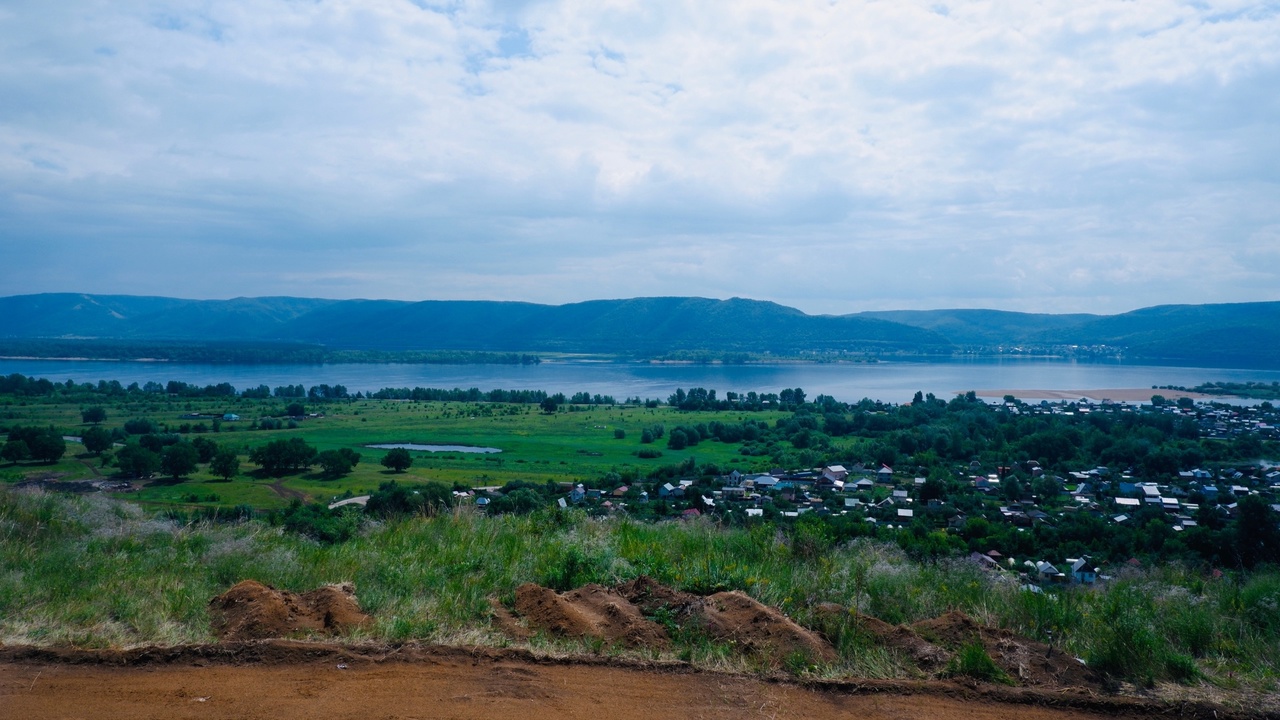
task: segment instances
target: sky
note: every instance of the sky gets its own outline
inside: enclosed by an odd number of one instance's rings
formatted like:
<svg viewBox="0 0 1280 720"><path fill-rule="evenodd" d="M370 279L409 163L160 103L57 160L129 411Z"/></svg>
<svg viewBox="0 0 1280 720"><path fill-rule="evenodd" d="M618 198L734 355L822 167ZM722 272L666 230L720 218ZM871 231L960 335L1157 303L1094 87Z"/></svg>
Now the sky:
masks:
<svg viewBox="0 0 1280 720"><path fill-rule="evenodd" d="M0 295L73 292L212 298L275 295L340 298L521 300L556 304L590 299L672 295L770 299L812 313L969 307L1045 312L1118 312L1158 304L1280 300L1280 2L1067 0L951 2L880 1L350 0L6 0L0 4Z"/></svg>

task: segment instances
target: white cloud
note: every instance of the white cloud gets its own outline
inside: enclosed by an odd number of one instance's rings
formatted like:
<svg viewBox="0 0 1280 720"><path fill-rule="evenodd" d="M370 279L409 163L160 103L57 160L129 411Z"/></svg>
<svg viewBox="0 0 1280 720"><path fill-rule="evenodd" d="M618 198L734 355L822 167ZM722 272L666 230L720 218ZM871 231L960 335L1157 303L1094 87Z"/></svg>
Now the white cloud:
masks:
<svg viewBox="0 0 1280 720"><path fill-rule="evenodd" d="M330 1L62 3L13 3L0 21L0 163L1 281L10 292L73 290L216 296L277 292L379 297L485 297L559 302L602 296L661 294L743 295L792 302L812 312L936 305L1111 311L1160 302L1279 298L1274 262L1256 262L1279 221L1280 7L1273 3L1059 1L1040 3L952 2L485 2Z"/></svg>

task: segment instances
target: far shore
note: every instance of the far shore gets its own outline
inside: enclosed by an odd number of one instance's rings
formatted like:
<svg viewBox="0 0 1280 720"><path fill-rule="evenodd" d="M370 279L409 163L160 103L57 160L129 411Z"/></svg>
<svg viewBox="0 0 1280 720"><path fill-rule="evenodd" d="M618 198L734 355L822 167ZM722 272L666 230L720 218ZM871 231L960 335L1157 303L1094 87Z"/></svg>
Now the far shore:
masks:
<svg viewBox="0 0 1280 720"><path fill-rule="evenodd" d="M998 389L976 390L976 396L1001 398L1008 395L1024 400L1077 400L1082 398L1097 402L1108 400L1120 402L1149 402L1154 395L1160 395L1171 400L1185 397L1197 400L1216 399L1235 396L1216 395L1180 390L1144 388L1114 388L1108 389L1065 390L1029 389Z"/></svg>

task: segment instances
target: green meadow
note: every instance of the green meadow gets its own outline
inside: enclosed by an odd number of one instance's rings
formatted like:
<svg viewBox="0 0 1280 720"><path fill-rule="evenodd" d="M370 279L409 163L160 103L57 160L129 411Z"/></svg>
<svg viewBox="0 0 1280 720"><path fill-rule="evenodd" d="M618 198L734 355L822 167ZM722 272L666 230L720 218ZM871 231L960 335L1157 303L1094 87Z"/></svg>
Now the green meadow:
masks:
<svg viewBox="0 0 1280 720"><path fill-rule="evenodd" d="M207 433L185 433L184 438L204 437L239 453L241 474L228 483L210 473L206 465L180 482L159 476L133 483L141 489L121 495L145 504L231 507L245 504L260 509L282 508L294 498L325 503L341 496L367 494L387 480L437 481L468 486L494 486L517 480L539 484L590 481L614 472L623 478L641 477L662 464L677 464L690 458L744 471L767 469L768 460L741 456L734 445L706 441L685 450L670 450L663 439L648 445L640 443L643 430L658 423L669 429L683 423L754 419L772 422L788 412L703 412L693 416L667 407L609 406L564 406L549 415L533 405L488 403L363 400L304 403L308 411L324 415L296 421L297 428L253 430L254 419L283 413L284 400L196 400L160 398L107 406L106 429L121 427L130 419L146 418L174 433L184 425L205 424ZM277 478L262 476L248 459L249 450L277 439L301 437L320 451L349 448L363 456L352 473L338 478L326 478L318 469ZM0 474L10 481L37 475L64 480L107 479L116 471L75 443L68 443L68 453L55 465L32 464L0 465ZM80 404L11 401L0 407L0 419L9 424L53 426L74 437L89 426L80 422ZM404 473L393 473L378 463L386 451L368 445L402 443L499 448L499 454L411 451L413 465ZM212 432L212 418L183 419L193 412L208 416L235 412L242 420L220 423L220 432ZM662 457L643 459L635 454L644 447L660 451Z"/></svg>

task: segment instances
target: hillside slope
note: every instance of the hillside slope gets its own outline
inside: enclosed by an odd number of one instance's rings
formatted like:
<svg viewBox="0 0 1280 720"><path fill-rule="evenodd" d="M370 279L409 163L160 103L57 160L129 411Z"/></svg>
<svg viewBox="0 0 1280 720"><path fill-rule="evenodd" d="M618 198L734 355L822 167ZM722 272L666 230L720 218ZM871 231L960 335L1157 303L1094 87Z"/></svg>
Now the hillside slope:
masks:
<svg viewBox="0 0 1280 720"><path fill-rule="evenodd" d="M143 341L239 341L311 343L342 349L411 350L475 350L616 353L662 353L677 350L694 350L790 353L813 351L948 352L951 343L933 331L881 320L851 316L812 316L771 302L675 297L591 301L558 306L516 302L450 301L321 300L297 298L241 298L219 301L62 294L0 298L0 338L95 338Z"/></svg>

